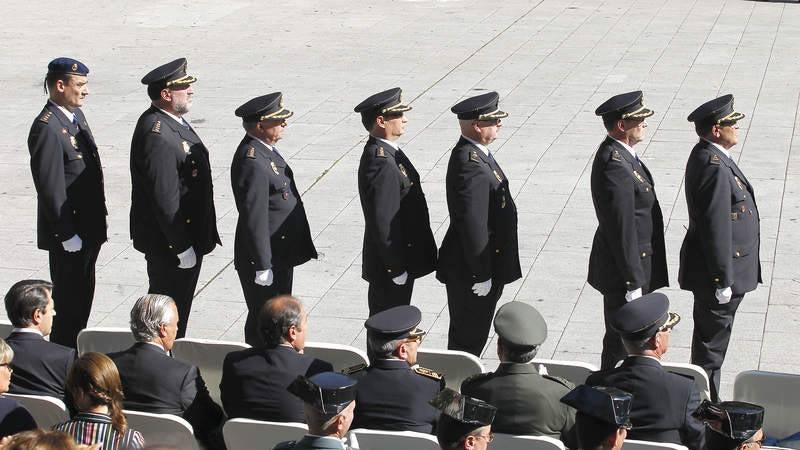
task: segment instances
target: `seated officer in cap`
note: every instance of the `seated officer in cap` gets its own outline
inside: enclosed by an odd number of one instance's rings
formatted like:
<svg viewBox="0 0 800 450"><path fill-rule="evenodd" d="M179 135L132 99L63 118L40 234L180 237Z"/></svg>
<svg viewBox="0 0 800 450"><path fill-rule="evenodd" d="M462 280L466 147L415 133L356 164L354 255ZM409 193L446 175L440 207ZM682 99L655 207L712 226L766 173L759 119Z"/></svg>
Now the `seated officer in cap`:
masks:
<svg viewBox="0 0 800 450"><path fill-rule="evenodd" d="M425 332L417 328L421 320L421 313L419 309L409 304L388 309L369 318L365 323L367 330L367 349L370 360L370 367L356 366L344 371L359 379L354 427L394 431L412 431L430 433L434 430L438 413L427 403L446 385L441 374L416 365L417 351Z"/></svg>
<svg viewBox="0 0 800 450"><path fill-rule="evenodd" d="M616 388L597 386L580 385L562 398L561 402L572 407L577 410L576 419L578 446L569 448L578 448L582 450L618 450L622 447L628 431L631 427L630 418L630 413L632 398L631 394Z"/></svg>
<svg viewBox="0 0 800 450"><path fill-rule="evenodd" d="M257 317L265 301L278 295L292 294L293 268L318 256L312 240L308 219L294 179L293 172L275 146L282 137L287 120L294 113L283 107L282 93L277 92L254 98L236 109L235 114L242 119L246 134L235 152L231 166L231 184L239 214L236 230L234 253L234 264L238 274L248 309L245 325L245 341L255 347L263 345L258 328Z"/></svg>
<svg viewBox="0 0 800 450"><path fill-rule="evenodd" d="M619 335L608 325L616 310L622 305L668 284L663 217L656 195L652 175L637 155L633 147L643 140L648 118L654 113L644 105L641 90L613 96L597 108L595 114L601 116L608 134L595 154L591 175L591 190L598 226L594 236L588 270L588 282L603 294L603 309L606 328L601 359L601 369L611 368L626 355Z"/></svg>
<svg viewBox="0 0 800 450"><path fill-rule="evenodd" d="M547 375L540 375L535 364L529 364L546 338L547 326L542 316L533 306L514 300L500 307L493 321L497 336L497 353L500 364L495 372L475 375L463 381L460 393L497 405L498 410L493 426L495 432L508 434L549 436L564 441L568 447L574 447L574 410L560 402L561 398L575 386L569 381Z"/></svg>
<svg viewBox="0 0 800 450"><path fill-rule="evenodd" d="M450 323L448 338L448 349L465 351L480 357L487 340L496 305L506 284L521 278L517 234L517 212L507 178L487 146L494 141L501 126L501 119L509 115L498 108L499 96L495 91L460 101L450 109L459 119L461 137L451 153L446 176L446 191L450 223L439 252L437 279L446 285Z"/></svg>
<svg viewBox="0 0 800 450"><path fill-rule="evenodd" d="M208 151L194 130L182 116L190 109L196 78L186 74L186 60L182 58L153 69L141 79L153 104L139 118L132 138L130 167L132 179L132 201L130 213L130 227L134 248L145 254L149 284L148 293L168 295L175 300L180 318L177 338L185 336L192 302L202 263L202 257L221 243L216 224L211 170Z"/></svg>
<svg viewBox="0 0 800 450"><path fill-rule="evenodd" d="M344 450L351 449L345 443L345 437L353 421L353 415L356 404L355 397L356 381L344 375L332 372L323 372L310 377L298 376L296 380L289 385L287 389L304 402L305 415L309 430L308 434L300 440L280 443L273 450Z"/></svg>
<svg viewBox="0 0 800 450"><path fill-rule="evenodd" d="M75 348L77 335L87 325L95 289L95 265L101 246L107 239L107 212L104 193L103 172L97 147L85 116L80 108L88 94L88 68L80 61L62 57L49 62L45 82L45 93L49 92L49 99L31 127L28 138L31 171L38 198L37 221L37 247L49 252L50 273L53 284L52 297L59 306L59 314L54 319L51 342Z"/></svg>
<svg viewBox="0 0 800 450"><path fill-rule="evenodd" d="M492 425L497 409L489 403L459 393L447 387L429 402L440 411L439 422L437 429L437 439L442 450L483 450L489 447L489 443L493 441Z"/></svg>
<svg viewBox="0 0 800 450"><path fill-rule="evenodd" d="M678 315L669 311L669 299L661 293L650 293L620 307L612 319L611 325L621 336L628 356L619 367L599 371L592 374L586 380L586 385L616 387L633 395L630 418L634 428L628 433L629 438L684 445L693 450L703 449L703 426L691 415L700 404L699 394L691 377L670 373L661 366L660 359L668 349L671 330L681 319Z"/></svg>
<svg viewBox="0 0 800 450"><path fill-rule="evenodd" d="M721 369L726 353L736 312L745 294L756 289L758 283L762 282L760 259L760 221L753 187L731 156L730 149L738 143L737 124L745 115L734 110L733 96L729 94L705 103L689 115L688 120L695 123L695 129L700 139L693 149L687 162L685 176L685 190L689 219L689 224L680 253L679 284L682 289L692 291L694 298L693 318L695 326L692 339L691 362L702 367L707 372L711 386L711 399L717 402L720 382Z"/></svg>
<svg viewBox="0 0 800 450"><path fill-rule="evenodd" d="M762 406L744 402L730 401L715 404L705 400L695 413L695 417L705 424L705 436L706 450L758 450L763 446L765 437L763 429L764 410Z"/></svg>
<svg viewBox="0 0 800 450"><path fill-rule="evenodd" d="M362 123L370 134L360 160L358 175L359 194L365 223L362 258L362 278L369 282L368 300L370 316L395 306L410 304L415 279L427 275L435 269L437 250L430 224L428 208L421 184L420 176L409 159L395 141L404 133L407 120L404 114L413 108L401 102L401 88L394 88L372 95L355 107L355 112L361 113Z"/></svg>

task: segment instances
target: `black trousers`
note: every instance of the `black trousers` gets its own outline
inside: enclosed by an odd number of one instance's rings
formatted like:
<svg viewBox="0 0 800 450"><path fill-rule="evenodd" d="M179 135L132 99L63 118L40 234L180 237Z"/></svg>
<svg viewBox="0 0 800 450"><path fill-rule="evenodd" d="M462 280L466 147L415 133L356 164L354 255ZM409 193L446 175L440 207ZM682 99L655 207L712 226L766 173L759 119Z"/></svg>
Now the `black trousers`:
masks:
<svg viewBox="0 0 800 450"><path fill-rule="evenodd" d="M603 307L605 326L605 331L601 356L601 370L612 368L622 359L626 357L627 353L622 343L620 335L614 331L610 324L612 318L619 308L626 303L625 296L625 292L607 294L603 296Z"/></svg>
<svg viewBox="0 0 800 450"><path fill-rule="evenodd" d="M182 269L178 267L178 257L170 257L146 255L147 267L147 272L149 280L149 286L148 293L168 295L175 301L179 316L177 339L185 336L193 299L202 265L202 255L197 254L197 264L189 269Z"/></svg>
<svg viewBox="0 0 800 450"><path fill-rule="evenodd" d="M52 295L57 313L53 320L53 326L50 338L51 342L75 348L78 333L87 326L95 290L95 268L101 244L84 242L81 250L77 252L66 252L61 247L49 251L49 262L51 279L53 283Z"/></svg>
<svg viewBox="0 0 800 450"><path fill-rule="evenodd" d="M251 270L236 269L238 274L248 309L245 326L245 342L254 347L262 346L264 342L259 329L259 314L266 301L280 295L291 295L293 282L293 267L284 268L272 267L273 275L273 283L269 286L262 286L255 283L255 271Z"/></svg>
<svg viewBox="0 0 800 450"><path fill-rule="evenodd" d="M472 284L451 283L446 285L448 301L448 307L450 318L448 338L448 349L468 352L480 357L488 338L497 302L502 294L504 285L498 283L494 283L489 293L483 297L475 295L472 291Z"/></svg>
<svg viewBox="0 0 800 450"><path fill-rule="evenodd" d="M700 366L706 371L710 382L711 400L715 402L719 401L719 394L721 371L729 343L736 312L745 294L734 295L728 303L720 305L715 296L715 289L711 289L693 292L694 296L694 306L693 311L694 327L691 351L691 363Z"/></svg>
<svg viewBox="0 0 800 450"><path fill-rule="evenodd" d="M398 285L391 281L373 282L369 283L368 295L369 317L373 315L396 306L406 305L410 305L413 291L414 279L409 277L404 285Z"/></svg>

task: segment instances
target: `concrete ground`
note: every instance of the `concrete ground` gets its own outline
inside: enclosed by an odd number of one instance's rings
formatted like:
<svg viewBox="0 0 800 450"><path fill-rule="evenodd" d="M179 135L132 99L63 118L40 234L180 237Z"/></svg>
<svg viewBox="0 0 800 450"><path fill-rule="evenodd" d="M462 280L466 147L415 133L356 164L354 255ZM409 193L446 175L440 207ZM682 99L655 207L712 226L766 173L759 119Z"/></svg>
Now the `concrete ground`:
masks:
<svg viewBox="0 0 800 450"><path fill-rule="evenodd" d="M687 222L682 169L696 137L685 116L702 102L728 92L736 95L736 108L746 114L733 155L755 187L761 218L763 285L746 297L737 316L723 377L723 395L730 398L735 374L748 368L800 373L800 360L792 349L800 320L800 208L800 120L797 113L800 88L800 6L791 3L736 0L509 0L494 2L467 0L321 1L225 1L94 2L79 0L55 9L50 1L10 2L1 18L0 83L8 101L0 116L6 130L0 137L0 290L25 277L49 278L46 253L35 248L36 195L30 175L26 140L28 128L43 106L42 80L49 60L60 55L76 57L90 66L90 96L84 109L98 142L105 172L110 238L100 254L97 292L90 325L126 326L131 305L147 289L144 259L131 245L127 228L130 199L129 144L135 121L149 103L139 79L153 67L178 57L188 57L190 72L199 78L190 120L210 150L215 181L215 197L223 245L206 257L189 326L189 336L242 341L245 306L231 259L237 215L229 183L230 156L244 133L232 111L251 97L278 90L284 92L286 106L296 112L279 147L292 165L305 202L320 258L295 270L295 292L311 310L309 339L364 346L367 283L360 279L362 223L355 172L366 135L352 107L373 92L400 85L414 108L401 144L421 173L437 238L441 240L448 223L444 183L448 153L458 136L457 122L448 109L460 99L492 89L501 93L501 107L510 113L491 149L509 177L518 207L523 279L508 286L501 301L519 300L535 305L548 320L548 337L539 357L598 362L603 329L601 296L585 282L589 251L596 223L589 191L590 162L605 132L593 109L611 95L640 88L656 114L648 120L647 139L635 147L652 172L665 218L671 287L664 290L684 320L674 331L667 360L688 362L692 324L692 295L677 289L678 253ZM423 310L423 325L430 333L424 346L445 348L448 323L445 290L431 275L417 282L413 302ZM483 356L490 368L497 363L492 339Z"/></svg>

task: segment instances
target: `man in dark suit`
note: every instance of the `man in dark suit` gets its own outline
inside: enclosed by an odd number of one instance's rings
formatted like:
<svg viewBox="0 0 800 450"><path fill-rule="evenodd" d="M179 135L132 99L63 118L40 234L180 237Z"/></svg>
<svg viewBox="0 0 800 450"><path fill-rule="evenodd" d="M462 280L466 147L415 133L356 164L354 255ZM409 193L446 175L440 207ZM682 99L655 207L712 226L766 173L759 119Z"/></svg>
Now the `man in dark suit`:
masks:
<svg viewBox="0 0 800 450"><path fill-rule="evenodd" d="M692 291L694 296L694 329L692 343L691 362L704 368L710 380L712 401L718 401L721 369L726 354L736 312L745 294L756 289L761 282L760 247L760 221L753 188L728 151L738 143L737 124L745 115L734 110L732 95L728 94L705 103L689 115L688 120L695 123L695 129L700 139L693 149L686 165L685 190L689 219L689 226L680 252L679 284L682 289Z"/></svg>
<svg viewBox="0 0 800 450"><path fill-rule="evenodd" d="M64 400L66 378L70 367L77 355L75 350L46 340L46 336L50 335L56 312L54 302L51 296L52 284L42 280L24 280L16 283L9 289L4 299L6 312L14 327L6 341L15 354L12 364L14 373L11 379L10 392L16 394L48 395Z"/></svg>
<svg viewBox="0 0 800 450"><path fill-rule="evenodd" d="M132 138L130 164L132 180L132 201L130 213L130 229L134 247L145 255L149 284L148 293L168 295L175 300L179 314L178 338L184 337L204 254L208 254L220 241L216 225L211 169L208 151L194 130L182 116L190 109L196 78L186 74L186 60L182 58L155 68L142 79L153 105L140 116Z"/></svg>
<svg viewBox="0 0 800 450"><path fill-rule="evenodd" d="M281 296L268 300L262 307L258 321L265 344L261 347L228 353L224 361L220 387L223 406L229 418L240 417L268 421L291 422L304 422L302 402L285 390L298 375L309 377L315 374L333 370L332 364L302 354L308 330L307 312L300 301L290 296Z"/></svg>
<svg viewBox="0 0 800 450"><path fill-rule="evenodd" d="M570 448L605 450L620 450L631 427L630 418L632 395L617 388L596 386L580 385L562 398L561 402L576 409L576 426L578 433L578 445Z"/></svg>
<svg viewBox="0 0 800 450"><path fill-rule="evenodd" d="M480 356L487 341L496 305L506 284L521 278L517 233L517 213L507 177L487 147L496 137L501 125L501 119L509 115L498 108L499 96L495 91L463 100L450 109L459 119L461 137L451 153L446 176L446 191L450 223L439 252L437 279L446 284L450 322L448 336L448 349L465 351Z"/></svg>
<svg viewBox="0 0 800 450"><path fill-rule="evenodd" d="M691 450L703 449L703 425L691 415L700 404L699 394L692 378L665 371L660 362L662 355L668 350L671 330L681 319L678 315L669 311L669 299L661 293L650 293L619 308L609 324L621 335L628 356L619 367L593 373L586 380L586 385L615 387L633 395L630 418L633 427L627 435L631 439L686 445Z"/></svg>
<svg viewBox="0 0 800 450"><path fill-rule="evenodd" d="M641 90L614 96L598 107L595 113L601 117L608 134L596 152L591 173L591 192L598 223L589 260L588 282L603 294L605 327L601 360L601 369L613 368L626 355L619 336L609 325L611 318L622 305L668 284L663 217L654 187L654 180L650 172L638 156L633 147L643 139L648 117L654 113L644 105Z"/></svg>
<svg viewBox="0 0 800 450"><path fill-rule="evenodd" d="M258 327L257 318L265 301L278 295L292 294L293 268L317 257L304 207L291 169L276 147L293 112L284 108L282 94L277 92L254 98L236 109L235 114L242 119L246 135L240 143L234 155L231 167L231 184L239 214L236 230L234 253L234 261L248 308L248 313L245 325L245 341L255 348L264 345Z"/></svg>
<svg viewBox="0 0 800 450"><path fill-rule="evenodd" d="M400 305L374 315L364 323L367 330L367 349L370 360L370 367L358 366L344 371L358 380L354 428L364 428L394 431L412 431L430 433L434 430L438 413L428 402L445 387L443 376L416 364L417 350L426 332L417 328L421 320L421 311L412 305Z"/></svg>
<svg viewBox="0 0 800 450"><path fill-rule="evenodd" d="M49 63L45 84L45 92L49 91L49 100L31 127L28 139L31 171L38 196L37 244L39 248L48 251L51 278L54 284L52 296L59 304L62 312L55 320L51 337L52 342L75 348L77 335L88 323L95 287L95 266L101 246L107 239L106 211L102 168L96 144L81 107L88 92L88 69L82 62L69 58L57 58Z"/></svg>
<svg viewBox="0 0 800 450"><path fill-rule="evenodd" d="M520 435L542 435L562 440L570 448L575 448L575 410L559 401L575 386L570 382L560 378L539 374L536 365L530 363L547 336L547 327L543 317L533 306L513 300L499 308L494 320L494 326L498 337L497 352L500 364L495 372L475 375L465 380L461 386L461 393L497 406L498 410L493 425L493 432Z"/></svg>
<svg viewBox="0 0 800 450"><path fill-rule="evenodd" d="M125 409L155 413L179 415L192 425L196 438L208 448L225 448L220 429L225 419L223 411L211 398L204 381L197 367L171 357L170 353L178 332L179 313L174 301L165 295L147 294L137 300L131 312L131 330L137 342L127 350L109 354L119 370L123 388Z"/></svg>
<svg viewBox="0 0 800 450"><path fill-rule="evenodd" d="M407 119L404 114L413 108L401 102L401 88L394 88L372 95L355 107L355 112L361 113L362 123L370 134L361 157L358 172L359 193L365 224L362 258L362 278L369 282L368 299L370 316L395 306L410 304L415 279L427 275L435 269L437 252L436 245L430 226L429 213L419 174L409 159L396 142L404 132Z"/></svg>

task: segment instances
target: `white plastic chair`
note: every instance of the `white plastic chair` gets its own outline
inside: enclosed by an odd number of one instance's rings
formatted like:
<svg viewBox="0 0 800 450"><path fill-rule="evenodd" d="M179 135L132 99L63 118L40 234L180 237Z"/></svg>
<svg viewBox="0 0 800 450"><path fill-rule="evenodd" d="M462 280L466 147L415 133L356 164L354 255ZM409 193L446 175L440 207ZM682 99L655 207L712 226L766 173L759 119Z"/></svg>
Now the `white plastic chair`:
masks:
<svg viewBox="0 0 800 450"><path fill-rule="evenodd" d="M140 432L149 446L154 444L174 446L186 450L199 450L198 444L194 437L192 426L184 419L178 416L170 414L159 414L128 410L123 410L128 422L130 428Z"/></svg>
<svg viewBox="0 0 800 450"><path fill-rule="evenodd" d="M486 372L486 369L481 360L475 355L462 351L421 348L417 352L417 364L424 367L440 373L444 375L447 386L459 392L463 380L473 375Z"/></svg>
<svg viewBox="0 0 800 450"><path fill-rule="evenodd" d="M702 400L706 399L710 399L710 383L706 372L699 366L689 363L667 362L662 362L662 366L668 371L692 377Z"/></svg>
<svg viewBox="0 0 800 450"><path fill-rule="evenodd" d="M800 420L798 420L798 411L800 411L800 375L762 371L751 370L741 372L735 377L733 400L753 403L763 406L765 410L763 429L768 436L780 439L787 437L800 430Z"/></svg>
<svg viewBox="0 0 800 450"><path fill-rule="evenodd" d="M190 363L198 367L209 391L211 397L216 403L221 405L220 382L221 382L224 359L229 352L250 348L249 344L238 342L204 339L186 338L176 339L172 350L173 356L177 359Z"/></svg>
<svg viewBox="0 0 800 450"><path fill-rule="evenodd" d="M229 419L223 426L223 436L228 450L272 449L276 445L281 442L301 439L308 431L307 424L291 422L284 423L280 422L261 421L243 418Z"/></svg>
<svg viewBox="0 0 800 450"><path fill-rule="evenodd" d="M368 364L368 358L365 352L357 348L347 345L318 342L305 342L304 354L333 364L334 371L338 371L361 364Z"/></svg>
<svg viewBox="0 0 800 450"><path fill-rule="evenodd" d="M128 349L136 342L129 328L119 327L89 327L80 331L77 338L77 348L79 355L89 352L97 352L105 354L109 353L122 351Z"/></svg>
<svg viewBox="0 0 800 450"><path fill-rule="evenodd" d="M530 363L539 366L543 366L547 369L547 373L552 376L564 378L576 385L584 384L587 378L591 373L600 370L597 366L589 363L578 361L555 360L534 358Z"/></svg>
<svg viewBox="0 0 800 450"><path fill-rule="evenodd" d="M435 436L429 434L409 431L388 431L364 429L357 429L350 432L350 442L351 446L365 450L440 450L438 442Z"/></svg>
<svg viewBox="0 0 800 450"><path fill-rule="evenodd" d="M4 320L0 320L0 338L1 338L5 339L11 332L13 328L13 325L9 322L11 321Z"/></svg>
<svg viewBox="0 0 800 450"><path fill-rule="evenodd" d="M541 436L515 435L495 433L495 437L493 442L490 447L505 450L565 450L564 444L559 440L551 437Z"/></svg>
<svg viewBox="0 0 800 450"><path fill-rule="evenodd" d="M640 440L625 439L623 447L627 450L665 450L669 449L674 450L688 450L686 446L670 443L664 443Z"/></svg>
<svg viewBox="0 0 800 450"><path fill-rule="evenodd" d="M4 394L4 396L17 400L21 404L28 410L36 421L38 428L49 429L54 425L65 422L70 419L63 401L55 397L40 395L14 394Z"/></svg>

